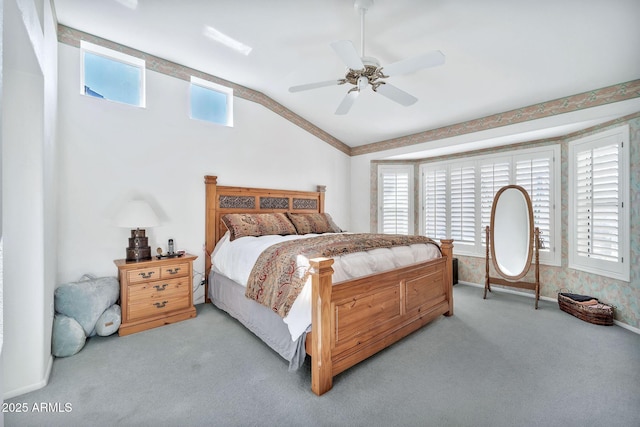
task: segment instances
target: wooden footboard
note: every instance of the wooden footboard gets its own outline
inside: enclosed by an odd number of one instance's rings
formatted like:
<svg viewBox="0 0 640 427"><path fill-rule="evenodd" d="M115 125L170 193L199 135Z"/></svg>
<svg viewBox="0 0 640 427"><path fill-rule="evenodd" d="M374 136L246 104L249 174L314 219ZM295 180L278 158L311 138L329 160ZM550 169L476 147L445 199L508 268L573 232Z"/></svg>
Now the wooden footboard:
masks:
<svg viewBox="0 0 640 427"><path fill-rule="evenodd" d="M321 258L310 260L313 269L312 282L312 332L307 335L306 352L311 355L312 391L319 396L331 389L334 376L385 348L423 326L442 314L449 316L453 314L452 277L452 240L442 240L441 246L443 254L442 258L336 284L332 283L333 259Z"/></svg>

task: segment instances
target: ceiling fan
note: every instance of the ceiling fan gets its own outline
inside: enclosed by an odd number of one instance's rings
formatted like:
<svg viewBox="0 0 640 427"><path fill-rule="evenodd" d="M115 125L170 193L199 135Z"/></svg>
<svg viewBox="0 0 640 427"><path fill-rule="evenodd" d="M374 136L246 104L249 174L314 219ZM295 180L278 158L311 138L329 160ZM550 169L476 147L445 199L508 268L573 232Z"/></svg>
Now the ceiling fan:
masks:
<svg viewBox="0 0 640 427"><path fill-rule="evenodd" d="M336 85L342 85L348 83L352 85L335 112L336 115L343 115L348 113L361 91L370 86L374 92L378 93L404 106L409 106L415 103L418 99L406 92L387 82L387 78L396 75L407 74L422 69L442 65L445 61L445 56L438 50L392 63L383 67L376 58L364 56L364 18L366 11L373 5L373 0L355 0L355 8L360 12L361 28L361 54L359 55L352 42L348 40L340 40L329 44L348 68L343 79L332 80L306 84L290 87L289 92L296 92Z"/></svg>

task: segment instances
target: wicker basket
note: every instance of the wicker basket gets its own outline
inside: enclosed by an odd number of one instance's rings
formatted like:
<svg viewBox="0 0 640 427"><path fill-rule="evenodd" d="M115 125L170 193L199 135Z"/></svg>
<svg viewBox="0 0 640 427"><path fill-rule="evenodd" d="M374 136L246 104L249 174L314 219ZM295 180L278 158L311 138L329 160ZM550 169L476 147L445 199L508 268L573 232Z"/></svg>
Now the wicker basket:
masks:
<svg viewBox="0 0 640 427"><path fill-rule="evenodd" d="M612 306L607 305L600 303L593 305L584 305L577 302L562 293L558 293L558 303L560 309L580 319L590 323L609 326L613 325L614 310Z"/></svg>

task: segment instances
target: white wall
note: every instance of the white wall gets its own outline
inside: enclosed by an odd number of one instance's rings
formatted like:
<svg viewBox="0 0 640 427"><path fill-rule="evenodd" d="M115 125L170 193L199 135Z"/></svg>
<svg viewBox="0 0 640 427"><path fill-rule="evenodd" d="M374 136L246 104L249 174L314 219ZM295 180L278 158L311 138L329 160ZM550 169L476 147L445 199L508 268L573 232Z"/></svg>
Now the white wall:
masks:
<svg viewBox="0 0 640 427"><path fill-rule="evenodd" d="M51 331L56 262L54 246L50 240L55 234L56 213L55 208L56 187L55 178L55 130L57 99L56 37L54 19L48 2L41 0L9 0L4 2L3 31L7 43L3 43L2 186L2 212L4 248L3 284L4 296L3 396L7 398L45 386L51 366Z"/></svg>
<svg viewBox="0 0 640 427"><path fill-rule="evenodd" d="M326 208L340 226L349 227L349 157L262 106L239 98L234 99L234 128L229 128L190 119L188 115L188 82L147 70L147 108L138 108L84 96L79 93L79 49L65 44L59 44L59 100L60 182L58 244L59 258L58 283L76 280L84 273L99 275L116 275L113 259L124 258L129 230L114 227L111 222L114 213L128 198L138 195L150 201L161 217L162 225L146 231L153 254L158 246L166 249L167 238L173 238L178 249L184 249L199 256L194 269L204 271L204 174L217 175L219 185L228 185L313 190L317 184L327 185ZM202 287L194 300L202 301Z"/></svg>
<svg viewBox="0 0 640 427"><path fill-rule="evenodd" d="M3 367L4 363L3 350L4 339L3 334L4 328L3 324L4 316L3 308L4 300L3 296L4 286L3 257L2 220L3 216L2 211L2 181L3 183L2 174L2 155L3 151L2 134L0 130L0 402L4 403L4 390ZM0 124L3 120L3 108L2 104L3 94L3 57L4 13L4 2L0 2ZM4 414L0 414L0 427L4 427Z"/></svg>

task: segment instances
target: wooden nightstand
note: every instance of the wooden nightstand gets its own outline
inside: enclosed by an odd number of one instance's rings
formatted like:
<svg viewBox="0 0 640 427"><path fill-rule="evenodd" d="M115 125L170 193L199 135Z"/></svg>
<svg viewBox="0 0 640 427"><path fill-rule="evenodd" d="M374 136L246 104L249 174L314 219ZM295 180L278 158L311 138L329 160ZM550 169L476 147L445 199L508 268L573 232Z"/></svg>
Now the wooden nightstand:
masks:
<svg viewBox="0 0 640 427"><path fill-rule="evenodd" d="M120 292L120 301L122 312L122 319L118 334L121 336L196 317L196 311L193 305L193 288L192 284L193 270L193 262L198 256L187 254L180 257L159 259L155 257L149 261L127 262L124 258L114 261L119 270Z"/></svg>

